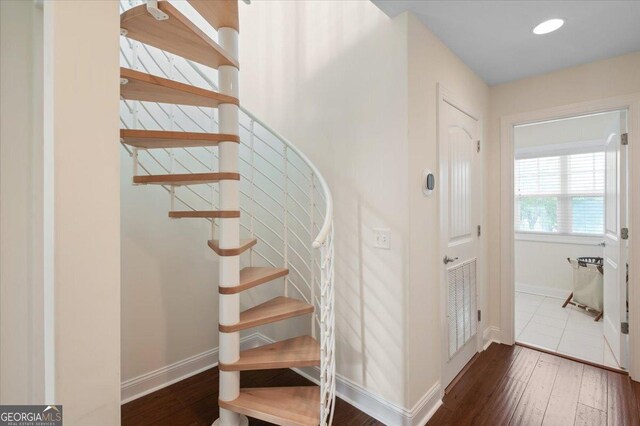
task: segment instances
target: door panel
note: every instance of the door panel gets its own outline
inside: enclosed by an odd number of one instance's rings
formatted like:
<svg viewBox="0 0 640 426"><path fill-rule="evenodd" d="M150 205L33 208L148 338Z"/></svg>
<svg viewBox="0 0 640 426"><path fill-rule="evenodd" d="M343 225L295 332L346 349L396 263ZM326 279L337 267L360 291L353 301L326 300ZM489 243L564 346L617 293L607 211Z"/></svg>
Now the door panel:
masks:
<svg viewBox="0 0 640 426"><path fill-rule="evenodd" d="M439 145L441 224L441 255L449 257L453 261L442 264L442 273L444 301L443 345L443 386L447 386L473 356L477 351L477 272L478 244L477 227L479 223L479 186L477 140L478 124L476 120L448 102L442 100L439 105Z"/></svg>
<svg viewBox="0 0 640 426"><path fill-rule="evenodd" d="M621 228L626 224L626 148L621 145L620 134L626 131L626 114L621 112L619 119L607 133L605 152L605 228L603 258L604 262L603 308L604 336L620 366L625 367L627 363L626 354L625 339L620 330L621 322L626 321L626 303L627 299L626 288L626 248L625 241L621 239Z"/></svg>

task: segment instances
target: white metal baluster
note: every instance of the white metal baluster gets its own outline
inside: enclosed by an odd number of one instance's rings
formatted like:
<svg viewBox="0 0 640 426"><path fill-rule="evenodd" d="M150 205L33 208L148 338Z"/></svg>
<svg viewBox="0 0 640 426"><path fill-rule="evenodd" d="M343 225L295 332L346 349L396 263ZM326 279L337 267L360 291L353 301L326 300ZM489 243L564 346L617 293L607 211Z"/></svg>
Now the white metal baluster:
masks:
<svg viewBox="0 0 640 426"><path fill-rule="evenodd" d="M283 250L284 264L284 268L288 268L288 148L285 144L283 151L283 156L284 162L283 169L284 183L283 190L284 194L283 213L283 225L284 229L283 242L284 247ZM284 280L285 285L284 290L284 294L286 298L288 295L288 286L289 282L288 275L285 275Z"/></svg>
<svg viewBox="0 0 640 426"><path fill-rule="evenodd" d="M137 176L138 174L138 162L139 164L138 155L138 149L134 147L132 150L133 170L133 176Z"/></svg>
<svg viewBox="0 0 640 426"><path fill-rule="evenodd" d="M170 202L170 207L171 211L175 211L175 202L176 196L175 191L176 189L175 185L171 185L170 190L171 199ZM169 149L170 161L170 173L168 174L174 174L175 172L175 159L173 149Z"/></svg>
<svg viewBox="0 0 640 426"><path fill-rule="evenodd" d="M173 131L175 127L175 105L170 103L169 108L169 130ZM175 174L175 148L169 148L170 162L170 174ZM175 211L176 191L176 187L172 185L170 189L171 199L171 211ZM169 79L172 79L174 74L174 56L170 54L169 59Z"/></svg>
<svg viewBox="0 0 640 426"><path fill-rule="evenodd" d="M131 128L136 130L139 126L139 101L134 101L132 104L132 123ZM133 69L137 69L139 65L138 64L138 48L139 44L136 42L134 42L132 48L132 57L131 61ZM133 150L133 176L138 176L138 148L134 147Z"/></svg>
<svg viewBox="0 0 640 426"><path fill-rule="evenodd" d="M310 225L311 235L313 235L315 223L314 215L315 209L315 199L314 192L315 194L314 174L312 170L310 173L310 182L309 186L310 192L310 205L309 209L310 215ZM315 268L314 263L315 249L311 246L310 253L310 269L311 279L310 277L311 297L310 299L315 306ZM311 317L311 332L314 339L316 338L316 334L315 319L313 314Z"/></svg>
<svg viewBox="0 0 640 426"><path fill-rule="evenodd" d="M255 180L255 157L254 134L254 120L250 120L250 125L250 192L250 210L249 214L250 218L250 235L253 240L255 233L255 195L254 190ZM250 250L250 266L254 266L254 246Z"/></svg>
<svg viewBox="0 0 640 426"><path fill-rule="evenodd" d="M138 101L134 101L131 107L131 122L132 120L131 127L133 129L138 129ZM133 147L132 151L133 161L133 176L138 176L138 148Z"/></svg>
<svg viewBox="0 0 640 426"><path fill-rule="evenodd" d="M324 396L326 391L327 382L326 365L326 343L327 338L326 333L326 324L325 320L321 320L320 327L321 351L320 358L321 362L320 383L321 388L320 391L322 398L320 402L321 419L326 418L326 405ZM325 261L326 249L326 245L323 245L320 250L321 282L321 295L320 319L324 318L324 308L326 305L326 293L325 289L326 277Z"/></svg>
<svg viewBox="0 0 640 426"><path fill-rule="evenodd" d="M131 129L138 129L138 106L139 102L134 100L132 107L132 122ZM132 150L133 164L133 176L138 176L138 148L134 146Z"/></svg>
<svg viewBox="0 0 640 426"><path fill-rule="evenodd" d="M176 201L175 187L173 184L170 188L171 201L170 204L170 211L175 211L175 199Z"/></svg>

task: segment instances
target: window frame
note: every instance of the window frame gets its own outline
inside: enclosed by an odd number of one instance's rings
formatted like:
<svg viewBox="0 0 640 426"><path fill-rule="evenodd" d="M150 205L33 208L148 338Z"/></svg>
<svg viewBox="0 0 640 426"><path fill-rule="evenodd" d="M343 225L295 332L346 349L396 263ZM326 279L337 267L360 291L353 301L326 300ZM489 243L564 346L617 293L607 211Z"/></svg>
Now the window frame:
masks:
<svg viewBox="0 0 640 426"><path fill-rule="evenodd" d="M558 200L558 225L564 224L569 230L573 225L572 204L570 200L574 197L603 197L603 223L604 221L604 208L606 185L601 194L592 192L576 193L568 193L568 158L572 155L605 152L605 139L582 141L551 145L543 145L516 149L514 161L514 231L518 240L534 240L540 241L540 237L551 240L559 238L580 238L594 240L604 238L604 225L602 233L583 233L568 231L568 229L562 229L558 232L532 231L518 229L519 209L520 200L523 196L518 195L516 186L517 182L516 172L518 168L516 164L518 160L552 157L560 157L560 181L561 192L556 194L542 193L530 193L523 197L543 197L554 198Z"/></svg>

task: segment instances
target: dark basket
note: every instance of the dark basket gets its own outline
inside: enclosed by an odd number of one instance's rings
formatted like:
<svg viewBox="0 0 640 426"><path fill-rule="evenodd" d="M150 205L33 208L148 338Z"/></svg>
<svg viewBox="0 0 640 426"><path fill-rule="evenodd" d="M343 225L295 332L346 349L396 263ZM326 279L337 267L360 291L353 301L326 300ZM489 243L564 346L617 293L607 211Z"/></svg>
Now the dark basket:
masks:
<svg viewBox="0 0 640 426"><path fill-rule="evenodd" d="M589 264L591 264L602 267L603 265L603 258L601 257L579 257L577 259L579 266L581 266L585 267Z"/></svg>

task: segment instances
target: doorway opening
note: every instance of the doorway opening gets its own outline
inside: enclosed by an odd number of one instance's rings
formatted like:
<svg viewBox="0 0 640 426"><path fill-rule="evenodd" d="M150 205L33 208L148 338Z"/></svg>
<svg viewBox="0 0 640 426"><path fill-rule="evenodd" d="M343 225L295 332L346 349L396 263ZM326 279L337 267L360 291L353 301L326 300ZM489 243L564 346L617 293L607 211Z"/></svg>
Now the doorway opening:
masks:
<svg viewBox="0 0 640 426"><path fill-rule="evenodd" d="M628 364L628 340L624 328L628 315L628 231L626 135L627 131L627 109L517 125L513 127L514 238L513 245L515 285L514 328L516 342L614 369L626 369Z"/></svg>

